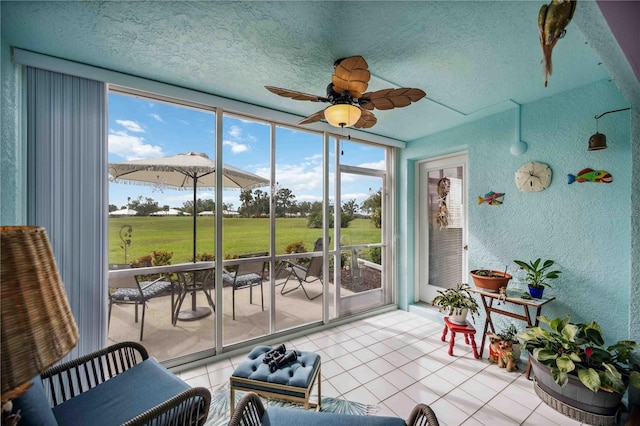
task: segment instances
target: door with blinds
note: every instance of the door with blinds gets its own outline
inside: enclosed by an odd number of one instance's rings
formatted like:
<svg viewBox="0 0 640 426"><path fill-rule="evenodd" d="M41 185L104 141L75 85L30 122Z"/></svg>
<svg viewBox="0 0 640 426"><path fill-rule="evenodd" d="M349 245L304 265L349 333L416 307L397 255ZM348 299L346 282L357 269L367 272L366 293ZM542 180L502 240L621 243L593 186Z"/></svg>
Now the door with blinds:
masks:
<svg viewBox="0 0 640 426"><path fill-rule="evenodd" d="M466 183L467 153L428 160L419 164L417 170L417 204L416 226L418 232L416 256L417 274L417 300L429 303L437 294L437 290L455 287L459 282L466 282L467 269L466 246L467 242L466 227L466 214L467 208Z"/></svg>

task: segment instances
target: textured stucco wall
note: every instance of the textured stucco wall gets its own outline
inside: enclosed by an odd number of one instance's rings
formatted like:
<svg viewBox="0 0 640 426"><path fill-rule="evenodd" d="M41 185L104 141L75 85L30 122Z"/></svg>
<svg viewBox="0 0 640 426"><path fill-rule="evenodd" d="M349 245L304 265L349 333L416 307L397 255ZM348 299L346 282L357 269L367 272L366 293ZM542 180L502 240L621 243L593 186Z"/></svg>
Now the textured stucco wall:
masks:
<svg viewBox="0 0 640 426"><path fill-rule="evenodd" d="M629 294L630 304L629 318L630 324L630 338L636 342L640 342L640 319L638 314L640 311L640 112L637 108L632 110L631 138L632 144L631 148L632 160L632 181L631 186L632 190L631 197L631 230L632 234L631 251L631 282ZM639 399L640 397L640 392L637 392Z"/></svg>
<svg viewBox="0 0 640 426"><path fill-rule="evenodd" d="M628 106L612 82L604 81L522 106L522 139L530 146L526 153L517 157L510 154L509 147L515 141L516 110L504 112L451 130L409 143L399 157L399 188L407 188L399 192L399 237L400 305L414 300L414 193L414 170L416 161L466 149L469 154L469 204L468 208L469 270L479 267L503 269L506 264L514 271L513 259L552 258L564 273L549 293L558 298L542 312L549 316L563 316L568 312L576 322L596 320L603 326L605 335L610 339L628 338L630 329L631 235L631 136L629 111L608 115L600 119L599 130L607 135L609 149L587 152L587 140L596 128L595 114ZM554 172L551 187L539 193L522 193L516 189L513 172L523 163L536 160L549 164ZM567 185L567 173L574 174L586 167L608 170L614 177L613 184L576 183ZM473 201L490 191L506 193L504 204L500 206L479 205Z"/></svg>
<svg viewBox="0 0 640 426"><path fill-rule="evenodd" d="M13 225L24 224L26 219L24 192L25 177L24 162L24 151L20 134L20 121L18 120L20 109L19 103L20 95L19 75L20 69L11 62L10 48L3 38L1 42L0 58L1 76L1 119L0 165L0 225Z"/></svg>

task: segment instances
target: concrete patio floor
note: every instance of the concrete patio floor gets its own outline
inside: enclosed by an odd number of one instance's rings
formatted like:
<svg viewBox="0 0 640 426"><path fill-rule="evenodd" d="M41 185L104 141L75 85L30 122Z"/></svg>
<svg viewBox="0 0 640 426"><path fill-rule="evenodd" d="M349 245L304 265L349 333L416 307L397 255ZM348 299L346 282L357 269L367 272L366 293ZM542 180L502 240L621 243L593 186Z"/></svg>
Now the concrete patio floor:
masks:
<svg viewBox="0 0 640 426"><path fill-rule="evenodd" d="M215 314L193 321L178 321L174 327L171 323L171 296L161 296L150 300L147 304L144 325L144 334L142 342L152 356L162 361L213 348L215 344ZM266 280L264 286L264 312L260 304L260 286L253 287L253 304L249 303L250 293L248 288L236 290L235 320L232 319L232 287L223 287L223 299L222 304L215 300L215 290L211 291L217 309L223 309L223 344L227 345L269 334L269 326L271 290ZM311 301L306 298L303 291L299 289L285 295L280 294L282 279L276 282L275 302L276 310L276 330L281 331L312 322L320 321L322 317L322 296ZM133 305L113 305L108 336L108 344L124 341L139 341L141 323L134 321L135 309ZM318 282L304 285L311 296L322 292L322 285ZM206 298L202 292L198 290L196 307L208 306ZM191 296L187 295L180 311L191 309ZM329 284L328 298L333 301L334 293L334 284ZM289 281L287 289L294 288L297 282ZM330 317L335 313L334 304L330 303ZM142 313L142 307L138 307L140 318Z"/></svg>

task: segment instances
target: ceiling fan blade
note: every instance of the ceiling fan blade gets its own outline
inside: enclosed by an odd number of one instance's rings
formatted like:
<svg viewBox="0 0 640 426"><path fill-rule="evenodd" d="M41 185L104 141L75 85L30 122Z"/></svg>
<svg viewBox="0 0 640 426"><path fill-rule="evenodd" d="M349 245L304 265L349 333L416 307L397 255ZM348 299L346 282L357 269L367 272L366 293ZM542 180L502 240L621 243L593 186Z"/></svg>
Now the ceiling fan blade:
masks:
<svg viewBox="0 0 640 426"><path fill-rule="evenodd" d="M341 93L348 90L353 98L359 98L367 88L370 78L370 74L367 63L362 56L352 56L341 60L336 64L334 74L332 77L333 88L337 93Z"/></svg>
<svg viewBox="0 0 640 426"><path fill-rule="evenodd" d="M273 93L278 95L296 100L303 100L315 102L328 102L327 98L319 96L281 88L270 86L265 86L266 89Z"/></svg>
<svg viewBox="0 0 640 426"><path fill-rule="evenodd" d="M304 124L308 124L319 121L325 119L324 110L325 109L323 109L301 120L298 124L300 125Z"/></svg>
<svg viewBox="0 0 640 426"><path fill-rule="evenodd" d="M369 111L361 109L361 113L362 112L360 119L353 125L353 127L358 128L368 128L372 127L377 123L377 119L373 113Z"/></svg>
<svg viewBox="0 0 640 426"><path fill-rule="evenodd" d="M414 88L400 88L396 89L385 89L373 92L364 93L359 100L361 103L361 107L367 110L377 109L380 110L387 110L395 108L405 107L409 105L413 102L416 102L426 96L426 94L423 90Z"/></svg>

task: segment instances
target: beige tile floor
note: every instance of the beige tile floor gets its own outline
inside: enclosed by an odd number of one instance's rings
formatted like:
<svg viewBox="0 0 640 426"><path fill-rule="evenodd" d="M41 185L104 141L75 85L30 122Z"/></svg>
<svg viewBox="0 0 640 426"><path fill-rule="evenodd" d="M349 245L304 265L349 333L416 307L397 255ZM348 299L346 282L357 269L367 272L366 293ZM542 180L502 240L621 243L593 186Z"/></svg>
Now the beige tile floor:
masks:
<svg viewBox="0 0 640 426"><path fill-rule="evenodd" d="M533 384L524 377L525 365L519 364L519 372L509 373L484 359L476 360L462 337L457 338L453 356L447 355L447 343L441 342L442 324L413 313L396 310L285 341L286 347L319 352L322 358L322 396L332 396L377 406L377 414L399 416L406 419L414 405L419 402L430 404L442 426L465 425L580 425L575 421L556 412L541 401L534 392ZM227 382L236 365L243 360L244 355L219 360L213 363L179 373L181 377L193 386L205 386L213 391Z"/></svg>

